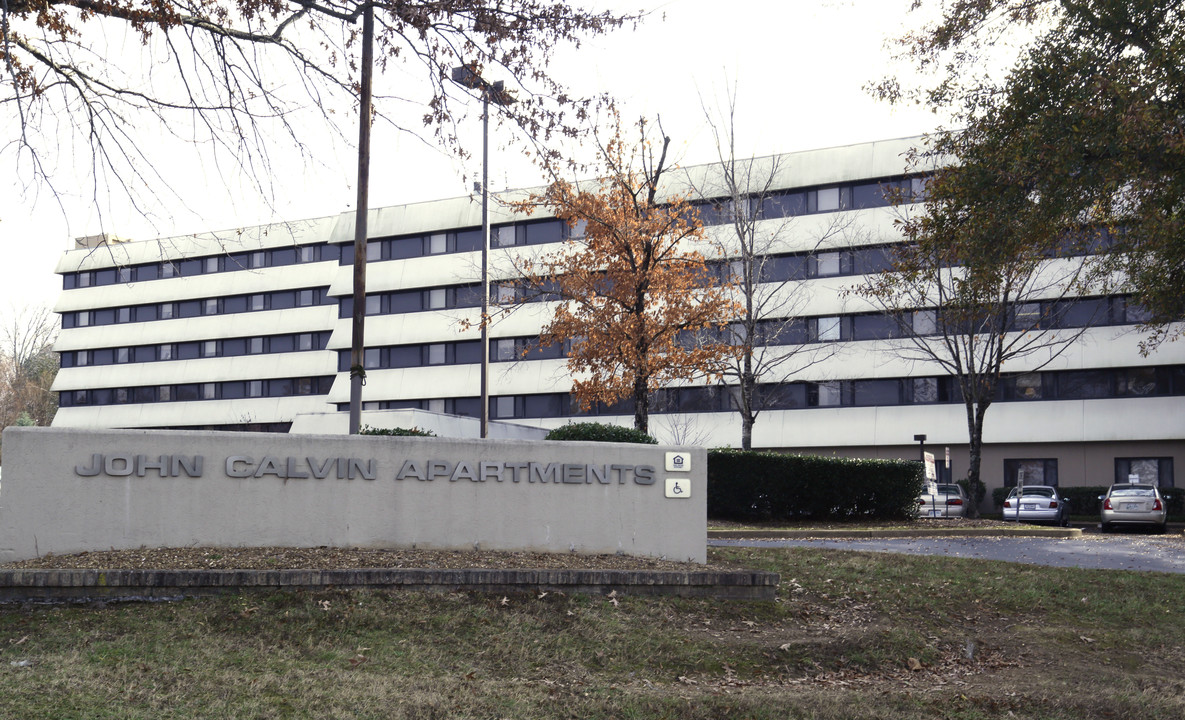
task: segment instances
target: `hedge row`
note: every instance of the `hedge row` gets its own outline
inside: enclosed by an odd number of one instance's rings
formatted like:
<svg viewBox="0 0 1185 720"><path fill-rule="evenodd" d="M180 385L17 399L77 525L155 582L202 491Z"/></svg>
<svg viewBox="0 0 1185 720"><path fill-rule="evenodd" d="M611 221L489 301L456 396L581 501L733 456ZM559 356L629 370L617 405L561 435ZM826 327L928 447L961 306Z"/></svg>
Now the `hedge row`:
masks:
<svg viewBox="0 0 1185 720"><path fill-rule="evenodd" d="M799 520L902 519L912 517L923 485L923 467L915 461L854 459L789 455L733 450L713 450L708 452L708 516L714 519L742 520Z"/></svg>

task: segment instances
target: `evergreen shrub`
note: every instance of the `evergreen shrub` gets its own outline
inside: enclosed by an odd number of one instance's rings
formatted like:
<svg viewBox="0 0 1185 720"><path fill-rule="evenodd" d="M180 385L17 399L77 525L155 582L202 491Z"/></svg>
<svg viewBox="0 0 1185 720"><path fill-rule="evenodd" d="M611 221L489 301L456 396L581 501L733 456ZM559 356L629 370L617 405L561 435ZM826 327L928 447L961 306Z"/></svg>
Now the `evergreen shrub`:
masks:
<svg viewBox="0 0 1185 720"><path fill-rule="evenodd" d="M830 520L905 519L913 517L923 485L923 466L915 461L859 459L792 455L725 449L708 452L708 516L714 519L741 520Z"/></svg>
<svg viewBox="0 0 1185 720"><path fill-rule="evenodd" d="M385 436L393 436L432 437L436 437L432 431L421 429L417 427L407 428L398 427L396 428L375 428L368 426L363 426L358 433L362 435Z"/></svg>
<svg viewBox="0 0 1185 720"><path fill-rule="evenodd" d="M636 429L617 425L589 422L582 423L572 423L553 429L544 439L549 440L600 442L618 442L642 444L657 444L657 440L651 436Z"/></svg>

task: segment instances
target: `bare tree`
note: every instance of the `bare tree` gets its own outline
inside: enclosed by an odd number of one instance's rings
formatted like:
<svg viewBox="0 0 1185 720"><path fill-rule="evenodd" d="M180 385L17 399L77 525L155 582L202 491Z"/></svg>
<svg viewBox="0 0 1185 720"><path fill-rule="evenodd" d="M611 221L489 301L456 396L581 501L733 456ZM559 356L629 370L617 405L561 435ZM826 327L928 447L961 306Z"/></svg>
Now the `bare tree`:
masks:
<svg viewBox="0 0 1185 720"><path fill-rule="evenodd" d="M18 424L49 425L57 409L56 394L50 390L58 368L58 358L52 349L57 330L56 316L46 307L25 306L11 310L0 329L0 428Z"/></svg>
<svg viewBox="0 0 1185 720"><path fill-rule="evenodd" d="M0 149L15 156L19 175L24 182L56 189L53 177L77 158L89 158L88 172L96 202L108 194L125 194L145 214L163 198L184 202L141 142L149 129L208 150L226 182L252 182L267 197L271 181L271 158L276 151L310 153L310 138L330 132L348 142L358 114L342 111L357 104L360 22L365 7L375 8L375 63L379 71L405 70L398 89L376 97L373 116L415 136L432 135L460 153L456 130L461 89L449 80L451 69L461 65L502 76L520 97L499 112L541 143L557 135L572 135L591 101L573 97L547 73L553 48L621 26L626 18L607 12L593 12L550 0L315 0L169 0L147 4L129 0L96 3L85 0L10 0L0 5L0 104L16 131Z"/></svg>
<svg viewBox="0 0 1185 720"><path fill-rule="evenodd" d="M724 230L714 235L739 312L724 329L724 342L736 348L723 379L733 390L729 400L742 420L741 448L752 449L752 431L760 412L779 403L779 387L796 374L832 356L838 347L834 344L806 343L805 320L799 316L810 299L810 287L802 281L811 255L842 240L851 228L851 222L835 212L796 226L793 215L801 210L789 206L797 200L782 193L779 181L789 169L781 157L742 158L737 156L736 89L729 89L725 108L719 118L704 105L704 112L716 143L717 162L687 171L688 181L699 201L701 215L708 215ZM807 253L800 251L805 240Z"/></svg>
<svg viewBox="0 0 1185 720"><path fill-rule="evenodd" d="M1015 392L1039 394L1042 388L1025 385L1040 378L1034 373L1051 363L1105 313L1105 298L1087 297L1091 289L1086 282L1099 260L1068 241L1062 255L1032 250L1024 211L1036 201L1019 189L1013 194L1002 181L994 187L1000 202L1010 202L1014 208L1010 221L990 226L968 225L946 197L971 190L957 171L941 170L928 182L926 211L900 223L909 241L898 248L892 269L865 279L855 290L893 317L900 333L891 350L901 357L934 367L952 379L953 387L943 388L941 378L915 378L914 399L963 401L969 437L969 482L973 496L981 489L980 472L985 414L1001 391L1002 375L1010 366L1022 371ZM1055 228L1043 227L1041 232L1056 232Z"/></svg>

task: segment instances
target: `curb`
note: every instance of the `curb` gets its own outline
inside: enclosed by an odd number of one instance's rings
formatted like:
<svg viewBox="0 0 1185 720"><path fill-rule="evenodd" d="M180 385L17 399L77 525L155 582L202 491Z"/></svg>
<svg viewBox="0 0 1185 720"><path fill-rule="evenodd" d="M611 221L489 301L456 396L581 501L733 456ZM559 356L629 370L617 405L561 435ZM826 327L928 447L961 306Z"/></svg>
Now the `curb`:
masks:
<svg viewBox="0 0 1185 720"><path fill-rule="evenodd" d="M340 589L414 589L438 591L471 591L487 593L508 593L546 590L571 593L700 597L733 600L774 600L780 577L777 573L754 571L728 572L704 571L674 572L653 571L528 569L516 570L470 569L456 570L414 569L295 570L99 570L59 569L55 570L0 570L0 603L33 602L72 602L126 600L167 600L244 591Z"/></svg>
<svg viewBox="0 0 1185 720"><path fill-rule="evenodd" d="M717 530L708 532L708 539L869 539L925 537L1041 537L1059 539L1079 538L1084 532L1079 528L1057 528L1025 527L1013 529L1005 528L928 529L872 530L846 529L828 530L822 529L800 530Z"/></svg>

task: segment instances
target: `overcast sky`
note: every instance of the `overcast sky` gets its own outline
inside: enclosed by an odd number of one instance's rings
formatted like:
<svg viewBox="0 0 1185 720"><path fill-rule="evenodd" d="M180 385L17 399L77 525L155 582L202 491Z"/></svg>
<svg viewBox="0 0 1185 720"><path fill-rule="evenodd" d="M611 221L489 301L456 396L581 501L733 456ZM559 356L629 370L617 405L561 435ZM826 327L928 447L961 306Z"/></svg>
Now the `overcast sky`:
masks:
<svg viewBox="0 0 1185 720"><path fill-rule="evenodd" d="M738 85L739 153L761 155L921 134L934 129L939 121L927 111L895 109L868 96L865 84L901 67L890 66L885 41L921 21L905 12L910 0L655 0L626 3L615 0L591 6L652 10L654 15L635 31L624 30L588 43L578 52L561 52L551 72L579 94L609 90L618 99L624 118L659 115L683 165L710 162L716 153L701 110L701 97L710 106L721 106L726 82ZM282 165L276 180L277 203L272 209L244 194L212 191L212 185L223 185L204 170L211 162L166 145L160 157L190 202L160 209L152 223L117 202L101 224L82 183L60 176L61 204L51 194L11 184L17 169L12 151L0 152L0 177L8 178L0 188L0 315L13 305L55 302L61 284L52 269L75 237L105 231L139 240L336 214L354 206L356 162L349 148L325 148L320 166ZM459 196L469 192L464 174L481 170L474 160L464 163L376 126L372 167L371 207ZM491 158L492 189L537 184L540 179L528 167L500 168L496 153ZM469 122L475 156L480 159L480 123ZM153 148L160 134L146 126L140 144ZM509 139L495 136L495 145Z"/></svg>

